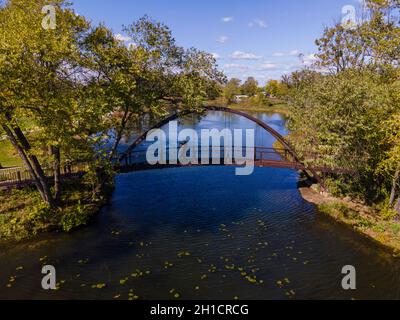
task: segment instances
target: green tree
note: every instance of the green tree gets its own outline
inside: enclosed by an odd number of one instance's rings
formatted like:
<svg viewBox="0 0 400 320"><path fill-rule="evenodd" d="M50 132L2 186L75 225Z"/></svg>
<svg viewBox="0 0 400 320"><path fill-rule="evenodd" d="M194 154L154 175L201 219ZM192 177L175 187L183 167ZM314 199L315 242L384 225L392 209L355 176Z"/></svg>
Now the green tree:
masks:
<svg viewBox="0 0 400 320"><path fill-rule="evenodd" d="M396 113L392 118L385 122L382 128L386 136L386 140L391 144L390 148L387 152L387 157L380 163L379 172L384 175L389 182L391 179L391 184L389 200L388 206L394 208L400 213L400 114Z"/></svg>
<svg viewBox="0 0 400 320"><path fill-rule="evenodd" d="M268 94L270 94L275 97L283 97L287 95L287 88L286 83L275 80L269 80L267 84L265 89Z"/></svg>
<svg viewBox="0 0 400 320"><path fill-rule="evenodd" d="M123 43L116 41L110 31L101 26L95 30L92 37L103 39L102 46L97 45L98 40L87 42L89 47L96 55L95 64L91 67L97 71L99 82L97 86L100 90L108 109L114 116L110 118L109 126L112 130L114 143L109 154L110 159L115 156L122 138L132 132L131 127L146 115L151 119L163 117L172 109L183 109L188 108L196 110L209 98L219 95L220 85L225 82L225 76L217 69L215 60L211 55L193 48L187 49L177 46L171 32L168 27L146 16L124 28L125 32L134 42L135 46L126 47ZM92 42L96 45L91 47Z"/></svg>
<svg viewBox="0 0 400 320"><path fill-rule="evenodd" d="M235 100L235 96L241 93L240 88L241 82L239 79L233 78L231 79L230 79L224 88L223 93L224 97L228 104L229 103L233 103Z"/></svg>
<svg viewBox="0 0 400 320"><path fill-rule="evenodd" d="M190 108L196 111L208 97L219 94L220 85L225 82L225 76L217 69L215 60L211 55L193 48L187 50L176 45L169 29L164 25L145 17L124 29L136 44L129 47L117 40L109 29L102 25L93 28L83 17L75 14L64 0L57 0L52 3L56 6L56 29L46 29L42 27L42 7L48 4L46 0L30 1L10 0L0 10L0 122L3 130L21 157L44 201L51 207L57 206L61 195L61 165L64 160L85 159L97 166L95 171L100 184L106 168L115 154L124 135L129 134L132 126L147 115L151 118L165 115L172 108L177 109ZM52 166L54 174L54 194L44 172ZM114 142L111 150L103 143L110 139L110 131ZM24 128L25 119L29 120L29 128ZM24 129L30 129L29 136Z"/></svg>
<svg viewBox="0 0 400 320"><path fill-rule="evenodd" d="M293 110L290 122L290 127L293 131L293 141L299 149L315 152L322 156L319 164L334 167L342 167L352 169L358 174L351 176L342 176L335 180L336 188L340 189L342 193L353 193L362 198L368 200L375 201L383 197L391 182L378 173L378 169L382 161L386 161L387 153L392 147L382 127L382 123L400 111L400 103L398 84L370 71L349 70L341 71L338 75L318 75L314 73L307 73L308 77L303 77L291 93L291 103Z"/></svg>
<svg viewBox="0 0 400 320"><path fill-rule="evenodd" d="M322 37L315 42L318 47L317 61L316 65L335 73L351 68L356 69L362 69L381 70L389 67L398 66L400 55L400 39L399 16L398 11L400 7L400 2L397 0L367 0L365 8L364 20L353 28L347 28L340 24L336 24L334 27L326 28Z"/></svg>
<svg viewBox="0 0 400 320"><path fill-rule="evenodd" d="M0 54L0 116L1 125L7 136L21 157L44 201L52 207L58 206L61 193L61 168L63 160L92 160L97 156L94 151L99 140L94 134L100 130L107 111L105 104L94 92L98 93L98 81L92 65L96 57L87 44L92 41L92 48L102 45L105 39L93 37L90 23L70 9L67 2L60 0L52 2L56 7L56 26L55 30L42 28L42 8L48 1L32 1L10 0L0 12L0 36L2 47ZM54 171L54 193L51 192L51 186L46 177L46 172L50 167ZM24 128L23 124L26 119L30 126Z"/></svg>
<svg viewBox="0 0 400 320"><path fill-rule="evenodd" d="M256 95L258 91L258 84L257 80L253 77L248 77L248 78L243 84L241 87L241 89L242 93L251 97Z"/></svg>
<svg viewBox="0 0 400 320"><path fill-rule="evenodd" d="M345 194L352 194L370 202L378 202L386 199L392 207L398 195L399 165L398 155L399 151L398 126L396 125L400 111L399 62L399 22L398 10L400 6L400 1L388 1L369 0L366 5L368 9L365 20L352 29L344 28L340 25L325 29L323 37L317 41L319 51L316 66L324 72L307 69L292 74L284 80L289 90L289 99L293 108L290 125L293 131L292 139L299 149L315 151L322 156L318 161L322 165L351 168L357 174L332 177L329 181L333 189Z"/></svg>

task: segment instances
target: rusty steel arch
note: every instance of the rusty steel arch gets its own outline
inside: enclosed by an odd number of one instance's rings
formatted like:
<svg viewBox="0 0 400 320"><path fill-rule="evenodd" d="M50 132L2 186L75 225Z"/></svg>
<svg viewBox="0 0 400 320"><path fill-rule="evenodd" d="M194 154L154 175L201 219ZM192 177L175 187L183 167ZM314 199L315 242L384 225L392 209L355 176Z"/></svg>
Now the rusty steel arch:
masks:
<svg viewBox="0 0 400 320"><path fill-rule="evenodd" d="M293 158L301 167L305 168L307 169L302 171L310 178L314 178L322 187L323 183L322 180L319 176L316 170L310 166L305 165L300 158L296 153L294 149L286 139L278 132L268 125L262 121L244 112L236 110L231 109L226 107L216 106L203 106L202 108L206 111L219 111L233 114L241 116L255 123L265 130L280 142ZM193 111L181 111L174 114L166 118L158 123L150 129L145 132L138 137L119 158L121 162L137 147L145 140L148 134L151 130L158 129L169 123L169 122L177 119L183 116L193 113ZM307 171L308 170L311 174L311 176Z"/></svg>

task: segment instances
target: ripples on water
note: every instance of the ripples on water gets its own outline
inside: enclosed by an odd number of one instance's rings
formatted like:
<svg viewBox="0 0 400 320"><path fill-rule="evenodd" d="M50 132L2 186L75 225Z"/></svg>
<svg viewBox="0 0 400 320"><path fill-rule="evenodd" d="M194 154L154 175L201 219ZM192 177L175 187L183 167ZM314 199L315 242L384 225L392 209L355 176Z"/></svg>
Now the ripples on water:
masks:
<svg viewBox="0 0 400 320"><path fill-rule="evenodd" d="M98 299L176 299L309 299L346 299L399 298L399 281L398 264L368 241L317 213L312 205L302 199L296 187L298 176L295 171L283 169L257 168L253 175L245 177L235 176L233 167L196 167L138 172L118 176L115 192L110 203L95 220L93 225L70 234L48 235L36 241L0 248L0 298ZM54 264L60 289L51 293L40 290L42 264ZM341 289L341 268L349 264L356 266L358 291L346 292ZM92 287L103 284L107 285L101 289Z"/></svg>

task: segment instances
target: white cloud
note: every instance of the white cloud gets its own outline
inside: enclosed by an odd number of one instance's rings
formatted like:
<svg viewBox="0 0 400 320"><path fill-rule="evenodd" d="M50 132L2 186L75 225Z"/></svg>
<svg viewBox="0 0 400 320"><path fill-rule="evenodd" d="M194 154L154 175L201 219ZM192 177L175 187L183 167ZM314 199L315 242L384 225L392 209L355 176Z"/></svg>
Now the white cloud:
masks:
<svg viewBox="0 0 400 320"><path fill-rule="evenodd" d="M214 59L219 59L222 57L217 53L213 53L210 55L212 55Z"/></svg>
<svg viewBox="0 0 400 320"><path fill-rule="evenodd" d="M225 64L223 67L224 69L240 71L245 72L243 71L247 71L251 68L247 67L249 66L237 64L231 63L233 64Z"/></svg>
<svg viewBox="0 0 400 320"><path fill-rule="evenodd" d="M227 36L220 36L217 40L217 42L222 44L226 43L229 39Z"/></svg>
<svg viewBox="0 0 400 320"><path fill-rule="evenodd" d="M234 18L230 16L226 16L228 17L223 17L221 20L221 21L226 23L231 22L235 19Z"/></svg>
<svg viewBox="0 0 400 320"><path fill-rule="evenodd" d="M294 56L298 56L302 53L298 50L293 50L289 52L277 52L272 55L275 57L283 57Z"/></svg>
<svg viewBox="0 0 400 320"><path fill-rule="evenodd" d="M241 60L258 60L262 59L262 56L258 56L252 53L250 53L239 51L234 51L236 52L232 53L231 58Z"/></svg>
<svg viewBox="0 0 400 320"><path fill-rule="evenodd" d="M132 38L128 36L125 36L121 34L116 34L115 37L116 40L124 42L127 42L132 40Z"/></svg>
<svg viewBox="0 0 400 320"><path fill-rule="evenodd" d="M267 23L263 20L259 19L255 19L249 23L248 26L251 27L267 28Z"/></svg>
<svg viewBox="0 0 400 320"><path fill-rule="evenodd" d="M273 63L265 63L263 64L259 67L260 72L261 71L271 70L275 70L277 69L277 65Z"/></svg>

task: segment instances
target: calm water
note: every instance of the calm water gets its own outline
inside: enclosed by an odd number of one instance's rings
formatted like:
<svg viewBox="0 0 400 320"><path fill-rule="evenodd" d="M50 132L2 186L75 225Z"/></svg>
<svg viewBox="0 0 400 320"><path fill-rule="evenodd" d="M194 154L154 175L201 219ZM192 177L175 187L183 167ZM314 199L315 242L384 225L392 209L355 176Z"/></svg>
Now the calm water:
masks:
<svg viewBox="0 0 400 320"><path fill-rule="evenodd" d="M254 175L243 177L235 176L233 167L198 167L158 170L119 175L116 179L116 190L109 204L90 226L70 234L51 234L31 242L0 248L0 298L11 299L17 298L78 299L126 299L137 296L141 299L174 299L178 297L182 299L310 299L375 299L388 298L397 300L400 296L400 282L399 263L365 239L319 214L312 205L302 199L296 187L298 175L295 171L283 169L256 168ZM218 112L211 112L199 122L195 119L184 119L182 126L194 125L198 129L211 127L254 128L253 124L236 116L227 116ZM41 289L41 267L44 263L56 266L59 290L47 293ZM357 268L357 291L346 292L341 289L341 268L349 264ZM280 132L285 133L284 120L278 115L255 114ZM257 130L257 144L272 145L273 138ZM104 288L92 288L99 284L106 284Z"/></svg>

